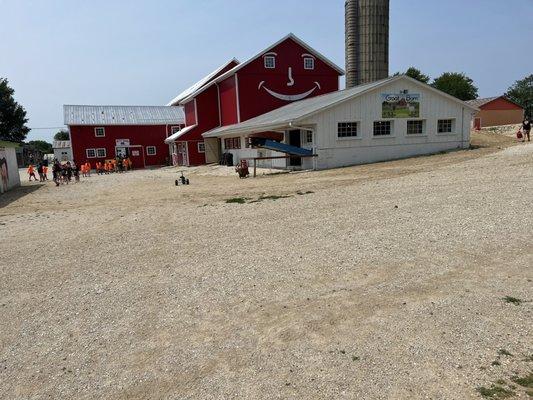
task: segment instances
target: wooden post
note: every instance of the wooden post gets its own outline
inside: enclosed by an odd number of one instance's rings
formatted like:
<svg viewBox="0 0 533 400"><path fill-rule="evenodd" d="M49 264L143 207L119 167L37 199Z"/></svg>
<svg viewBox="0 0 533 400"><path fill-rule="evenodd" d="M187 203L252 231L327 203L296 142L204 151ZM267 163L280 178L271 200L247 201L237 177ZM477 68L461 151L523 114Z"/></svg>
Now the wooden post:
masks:
<svg viewBox="0 0 533 400"><path fill-rule="evenodd" d="M256 175L256 158L254 158L254 169L253 176L255 179Z"/></svg>

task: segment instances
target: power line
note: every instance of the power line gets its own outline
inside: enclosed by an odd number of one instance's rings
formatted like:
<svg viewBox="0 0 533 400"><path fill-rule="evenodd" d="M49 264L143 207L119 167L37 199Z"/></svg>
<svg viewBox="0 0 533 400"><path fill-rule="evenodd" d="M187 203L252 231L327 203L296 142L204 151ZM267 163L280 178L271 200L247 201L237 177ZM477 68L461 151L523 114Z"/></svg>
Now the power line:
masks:
<svg viewBox="0 0 533 400"><path fill-rule="evenodd" d="M65 129L65 126L60 126L62 127L37 127L35 128L31 127L28 129L33 130L40 130L57 129Z"/></svg>

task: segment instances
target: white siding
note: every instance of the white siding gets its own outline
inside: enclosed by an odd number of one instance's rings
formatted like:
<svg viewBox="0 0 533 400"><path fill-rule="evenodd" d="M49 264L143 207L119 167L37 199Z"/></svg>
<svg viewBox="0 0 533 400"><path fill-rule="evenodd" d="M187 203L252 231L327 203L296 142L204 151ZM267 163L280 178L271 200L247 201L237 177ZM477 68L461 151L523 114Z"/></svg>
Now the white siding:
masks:
<svg viewBox="0 0 533 400"><path fill-rule="evenodd" d="M6 159L6 164L0 162L0 194L5 192L15 187L20 186L20 177L16 155L16 151L15 148L9 147L2 147L0 144L0 160ZM7 171L7 176L3 174Z"/></svg>
<svg viewBox="0 0 533 400"><path fill-rule="evenodd" d="M318 154L317 167L321 169L388 160L460 148L468 148L469 142L471 111L460 104L433 91L404 80L401 80L326 110L307 119L301 124L314 126L314 145ZM420 119L425 120L425 134L413 136L406 134L407 118L392 119L393 131L390 137L373 137L373 122L381 119L381 93L397 93L403 90L420 94ZM351 122L358 121L358 138L337 138L337 122ZM455 131L451 134L437 134L437 119L455 118Z"/></svg>

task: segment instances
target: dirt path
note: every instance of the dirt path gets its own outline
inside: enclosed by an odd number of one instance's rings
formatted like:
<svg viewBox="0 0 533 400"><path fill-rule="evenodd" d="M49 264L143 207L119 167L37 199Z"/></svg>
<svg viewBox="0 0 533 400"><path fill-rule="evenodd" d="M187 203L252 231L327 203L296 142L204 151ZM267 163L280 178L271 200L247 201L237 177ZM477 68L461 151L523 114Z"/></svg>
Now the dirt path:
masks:
<svg viewBox="0 0 533 400"><path fill-rule="evenodd" d="M531 369L531 318L533 247L529 239L533 226L532 214L523 212L533 194L533 145L507 147L512 140L493 138L497 143L474 150L351 168L239 180L233 176L211 176L207 168L190 174L192 186L175 188L176 170L138 171L122 175L91 177L80 184L57 188L49 184L34 191L26 188L0 200L0 391L1 399L218 399L222 398L367 399L452 399L481 398L477 388L498 385L515 393L515 398L528 398L523 387L510 381L514 375L525 376ZM246 204L227 204L227 198L248 197ZM262 195L291 196L249 203ZM507 295L523 301L518 305L502 300Z"/></svg>

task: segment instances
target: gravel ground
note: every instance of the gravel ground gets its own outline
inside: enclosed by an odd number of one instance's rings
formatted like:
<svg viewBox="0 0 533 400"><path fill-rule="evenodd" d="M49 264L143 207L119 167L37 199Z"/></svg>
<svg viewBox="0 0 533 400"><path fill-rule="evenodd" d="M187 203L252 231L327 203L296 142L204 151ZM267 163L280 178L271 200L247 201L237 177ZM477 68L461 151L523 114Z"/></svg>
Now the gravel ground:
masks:
<svg viewBox="0 0 533 400"><path fill-rule="evenodd" d="M511 382L513 375L526 376L532 369L531 315L533 254L531 204L533 184L533 145L510 146L505 140L489 148L335 170L267 176L242 180L210 166L185 172L192 181L189 187L172 186L178 171L172 168L88 178L67 186L29 184L0 198L0 399L480 399L477 387L489 387L502 378L501 386L515 392L515 398L528 398L524 388ZM243 204L225 202L236 197L249 199ZM505 295L524 301L519 304L505 302Z"/></svg>

